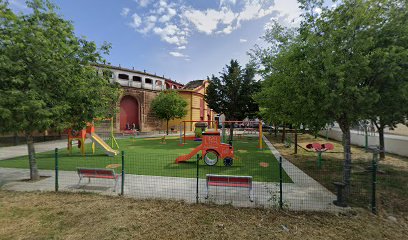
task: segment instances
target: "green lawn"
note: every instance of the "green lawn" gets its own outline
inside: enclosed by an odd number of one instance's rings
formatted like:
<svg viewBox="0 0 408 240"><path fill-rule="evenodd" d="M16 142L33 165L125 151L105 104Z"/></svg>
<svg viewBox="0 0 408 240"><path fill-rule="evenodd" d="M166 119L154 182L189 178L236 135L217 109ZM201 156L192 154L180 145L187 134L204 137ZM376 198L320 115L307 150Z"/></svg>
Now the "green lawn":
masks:
<svg viewBox="0 0 408 240"><path fill-rule="evenodd" d="M186 177L193 178L197 175L196 156L184 163L175 164L175 160L177 156L189 153L192 149L200 144L199 142L188 141L185 146L178 146L179 140L174 138L166 140L167 144L161 144L159 138L147 138L143 139L118 139L121 150L125 152L125 173L132 174L160 176ZM253 176L254 181L258 181L275 182L279 181L279 172L278 163L269 150L257 150L257 138L243 138L234 142L234 146L235 154L233 166L229 167L224 167L221 158L216 166L207 166L201 159L199 162L199 174L200 178L204 178L207 173L215 174L242 175ZM102 150L97 147L94 155L90 154L82 156L76 148L70 156L66 149L59 149L59 169L72 171L79 167L103 168L110 164L121 163L121 156L111 157L104 155ZM46 169L53 170L55 164L54 151L37 154L37 160L39 169ZM19 168L28 168L28 161L26 156L13 159L0 161L0 167ZM291 181L284 171L284 182L291 182ZM85 148L90 153L91 147L88 143Z"/></svg>

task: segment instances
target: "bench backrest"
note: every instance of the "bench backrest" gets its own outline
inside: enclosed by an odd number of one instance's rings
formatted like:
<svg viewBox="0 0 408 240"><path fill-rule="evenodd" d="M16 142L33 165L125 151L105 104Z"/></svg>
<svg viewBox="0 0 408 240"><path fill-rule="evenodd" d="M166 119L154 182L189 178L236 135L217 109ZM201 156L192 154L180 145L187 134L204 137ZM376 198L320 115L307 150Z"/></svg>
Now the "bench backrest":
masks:
<svg viewBox="0 0 408 240"><path fill-rule="evenodd" d="M232 183L246 183L251 184L252 182L252 177L250 176L238 176L220 175L215 175L207 174L207 181L209 182L213 182Z"/></svg>
<svg viewBox="0 0 408 240"><path fill-rule="evenodd" d="M100 176L115 176L115 173L113 169L100 169L82 168L77 168L78 174L82 175L91 176L89 175Z"/></svg>

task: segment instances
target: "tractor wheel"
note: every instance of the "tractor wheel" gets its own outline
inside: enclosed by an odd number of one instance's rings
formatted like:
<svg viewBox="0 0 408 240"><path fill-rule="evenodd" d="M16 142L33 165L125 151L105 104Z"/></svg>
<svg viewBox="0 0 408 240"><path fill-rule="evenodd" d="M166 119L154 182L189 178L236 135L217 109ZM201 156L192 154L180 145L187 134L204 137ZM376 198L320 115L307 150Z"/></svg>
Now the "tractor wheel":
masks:
<svg viewBox="0 0 408 240"><path fill-rule="evenodd" d="M206 165L211 166L213 166L217 164L219 156L218 152L217 152L214 150L208 150L204 156L204 160L206 164Z"/></svg>
<svg viewBox="0 0 408 240"><path fill-rule="evenodd" d="M224 159L224 165L229 167L230 166L234 165L233 164L233 158L227 157L225 158Z"/></svg>

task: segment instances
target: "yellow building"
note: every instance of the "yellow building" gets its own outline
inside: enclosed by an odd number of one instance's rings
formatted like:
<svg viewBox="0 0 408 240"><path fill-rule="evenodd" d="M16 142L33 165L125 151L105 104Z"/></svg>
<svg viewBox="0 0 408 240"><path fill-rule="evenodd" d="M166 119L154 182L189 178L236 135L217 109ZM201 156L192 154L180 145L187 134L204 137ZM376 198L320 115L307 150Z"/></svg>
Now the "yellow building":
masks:
<svg viewBox="0 0 408 240"><path fill-rule="evenodd" d="M195 80L186 84L182 89L178 89L177 92L188 102L187 109L187 114L184 118L171 120L169 123L170 127L176 130L180 130L180 125L182 125L182 121L200 121L207 122L209 127L213 127L210 121L214 120L215 113L209 108L207 104L204 100L205 91L208 86L209 82L206 80ZM186 131L194 131L194 123L186 123Z"/></svg>

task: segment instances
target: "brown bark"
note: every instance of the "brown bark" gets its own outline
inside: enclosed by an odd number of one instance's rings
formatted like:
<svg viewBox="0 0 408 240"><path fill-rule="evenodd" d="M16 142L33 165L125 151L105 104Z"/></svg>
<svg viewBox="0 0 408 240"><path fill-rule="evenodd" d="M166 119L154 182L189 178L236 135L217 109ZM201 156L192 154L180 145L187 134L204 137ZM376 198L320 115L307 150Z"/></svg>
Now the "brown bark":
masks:
<svg viewBox="0 0 408 240"><path fill-rule="evenodd" d="M275 133L275 139L277 137L278 129L278 127L275 123L275 131L274 135Z"/></svg>
<svg viewBox="0 0 408 240"><path fill-rule="evenodd" d="M384 131L384 126L380 124L380 126L378 128L379 137L380 151L380 158L381 160L385 159L385 148Z"/></svg>
<svg viewBox="0 0 408 240"><path fill-rule="evenodd" d="M229 141L232 142L233 140L233 135L234 127L234 123L231 123L230 128L230 136Z"/></svg>
<svg viewBox="0 0 408 240"><path fill-rule="evenodd" d="M295 144L294 149L294 154L297 154L298 150L298 137L297 128L295 128L295 137L294 146Z"/></svg>
<svg viewBox="0 0 408 240"><path fill-rule="evenodd" d="M166 135L169 135L169 120L166 120L166 127L167 125L166 131Z"/></svg>
<svg viewBox="0 0 408 240"><path fill-rule="evenodd" d="M350 131L350 127L348 124L344 123L339 125L343 133L343 144L344 154L343 175L343 182L344 182L346 186L345 191L346 200L350 192L351 171L352 164L351 151L351 142Z"/></svg>
<svg viewBox="0 0 408 240"><path fill-rule="evenodd" d="M282 136L281 142L284 143L285 142L286 134L286 130L285 125L283 125Z"/></svg>
<svg viewBox="0 0 408 240"><path fill-rule="evenodd" d="M33 134L30 133L26 134L26 138L28 150L29 163L30 171L30 179L33 180L39 180L40 178L40 176L38 170L35 154L34 140L32 135Z"/></svg>

